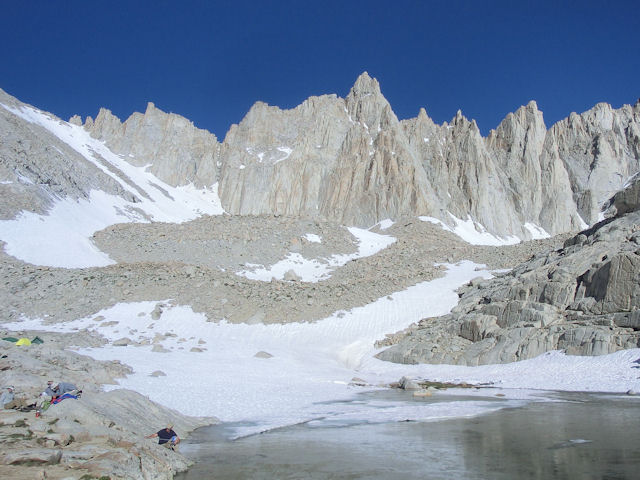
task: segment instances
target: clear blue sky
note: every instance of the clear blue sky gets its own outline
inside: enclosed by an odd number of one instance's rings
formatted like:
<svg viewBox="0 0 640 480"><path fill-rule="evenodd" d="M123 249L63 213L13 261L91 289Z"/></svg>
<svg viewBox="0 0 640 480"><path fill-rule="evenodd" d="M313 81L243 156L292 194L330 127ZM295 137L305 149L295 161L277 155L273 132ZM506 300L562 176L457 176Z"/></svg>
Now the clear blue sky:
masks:
<svg viewBox="0 0 640 480"><path fill-rule="evenodd" d="M178 113L223 138L231 123L238 123L256 100L292 109L310 95L335 93L344 98L359 74L365 70L378 79L383 92L400 119L414 117L422 106L438 124L451 119L458 109L478 123L484 135L508 114L534 98L544 113L547 127L574 111L581 112L602 101L617 107L640 98L640 4L636 1L376 1L181 1L3 0L0 9L0 88L22 100L67 119L73 114L94 116L102 105L124 120L134 111L143 111L150 100L163 110Z"/></svg>

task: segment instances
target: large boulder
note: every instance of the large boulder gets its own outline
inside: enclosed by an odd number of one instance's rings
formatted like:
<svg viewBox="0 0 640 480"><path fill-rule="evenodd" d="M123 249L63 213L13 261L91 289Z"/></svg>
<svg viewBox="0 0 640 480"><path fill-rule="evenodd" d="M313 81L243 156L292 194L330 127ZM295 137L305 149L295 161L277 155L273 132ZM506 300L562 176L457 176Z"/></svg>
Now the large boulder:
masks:
<svg viewBox="0 0 640 480"><path fill-rule="evenodd" d="M612 217L566 241L562 249L539 255L490 281L469 285L460 290L460 302L449 314L442 317L422 320L418 326L395 338L396 343L378 355L380 359L403 363L446 363L470 365L511 362L534 357L546 351L560 349L575 355L599 355L640 346L640 212L637 192L640 184L639 176L609 202L613 206L619 206L617 217Z"/></svg>

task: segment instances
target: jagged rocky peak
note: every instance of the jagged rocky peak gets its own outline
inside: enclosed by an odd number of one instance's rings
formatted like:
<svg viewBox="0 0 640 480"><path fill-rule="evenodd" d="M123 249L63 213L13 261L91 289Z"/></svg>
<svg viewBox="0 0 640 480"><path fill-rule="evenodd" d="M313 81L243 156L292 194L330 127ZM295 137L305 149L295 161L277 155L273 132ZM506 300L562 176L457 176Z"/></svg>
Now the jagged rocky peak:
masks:
<svg viewBox="0 0 640 480"><path fill-rule="evenodd" d="M400 121L410 145L418 148L418 150L431 149L434 141L438 142L436 137L443 135L441 131L443 127L436 125L434 121L428 115L425 108L421 107L417 117Z"/></svg>
<svg viewBox="0 0 640 480"><path fill-rule="evenodd" d="M384 128L398 123L397 118L393 112L389 103L382 94L377 80L369 76L368 72L363 72L358 78L346 98L346 108L351 119L355 122L361 124L372 133Z"/></svg>
<svg viewBox="0 0 640 480"><path fill-rule="evenodd" d="M381 92L379 82L368 74L365 70L356 80L347 98L362 98L372 96L382 96Z"/></svg>
<svg viewBox="0 0 640 480"><path fill-rule="evenodd" d="M436 124L428 115L425 108L421 107L418 114L416 118L416 123L424 128L431 130L435 128Z"/></svg>
<svg viewBox="0 0 640 480"><path fill-rule="evenodd" d="M99 111L95 119L95 120L88 116L84 125L86 129L90 131L91 135L95 138L104 139L108 139L122 134L122 123L118 117L113 114L110 110L103 107Z"/></svg>
<svg viewBox="0 0 640 480"><path fill-rule="evenodd" d="M229 213L284 213L294 215L319 215L332 220L367 225L388 217L393 218L403 215L431 215L450 222L449 211L462 220L470 217L495 234L529 238L531 230L525 224L537 225L550 234L565 232L583 224L576 210L577 205L590 212L607 198L602 191L572 196L581 179L588 179L590 170L579 173L570 170L572 149L557 134L549 138L542 114L534 100L507 116L487 139L483 138L475 122L468 119L459 110L450 124L436 125L422 108L415 118L399 122L381 91L378 81L365 72L359 76L345 100L332 96L312 97L294 109L282 110L258 102L239 126L232 128L226 140L222 160L221 200ZM601 155L604 169L628 177L621 164L635 163L618 148L607 158ZM588 151L594 144L606 151L608 140L592 129L581 128L579 152ZM639 122L630 106L623 116L628 120L627 137L636 139ZM599 112L591 122L607 126L607 107L598 105ZM636 140L626 149L632 153ZM307 177L298 176L302 168Z"/></svg>
<svg viewBox="0 0 640 480"><path fill-rule="evenodd" d="M170 185L210 186L219 180L219 193L225 210L233 214L275 214L323 218L367 227L383 219L415 215L430 215L451 223L450 213L463 220L470 218L494 234L530 238L528 223L543 228L549 235L564 232L583 225L582 218L591 225L601 218L601 207L640 167L640 103L615 110L603 103L580 115L573 114L547 131L542 114L533 101L508 116L484 139L475 123L458 111L449 124L436 125L422 108L417 117L399 122L376 79L365 72L359 76L345 99L332 95L311 97L295 108L285 110L257 101L242 121L230 129L223 143L182 116L164 112L149 101L145 113L134 113L123 123L107 109L101 109L95 119L88 117L83 127L132 164L149 167L151 172ZM15 101L4 93L0 98L7 106ZM80 117L70 119L78 126Z"/></svg>
<svg viewBox="0 0 640 480"><path fill-rule="evenodd" d="M317 97L311 97L295 108L284 110L259 102L253 105L246 117L236 126L232 126L222 146L219 192L225 211L236 214L274 214L294 216L317 217L322 196L321 189L338 157L347 132L353 126L347 115L345 101L335 95L325 95Z"/></svg>
<svg viewBox="0 0 640 480"><path fill-rule="evenodd" d="M471 132L475 134L480 137L480 132L475 119L470 120L464 116L460 108L449 124L445 122L445 126L452 127L448 130L452 130L450 133L455 136L460 134L462 132Z"/></svg>
<svg viewBox="0 0 640 480"><path fill-rule="evenodd" d="M532 100L525 106L522 106L516 110L513 114L509 114L507 118L511 117L512 121L528 125L534 125L543 129L546 130L543 114L539 109L536 101Z"/></svg>
<svg viewBox="0 0 640 480"><path fill-rule="evenodd" d="M547 133L549 145L564 164L570 180L574 201L582 218L590 225L601 219L601 210L604 203L620 189L631 176L640 170L640 117L638 110L628 105L624 105L619 109L613 109L609 104L600 103L580 115L573 113L567 118L555 124Z"/></svg>
<svg viewBox="0 0 640 480"><path fill-rule="evenodd" d="M198 186L211 186L217 181L216 159L219 154L220 146L215 136L207 131L196 127L191 121L177 114L167 113L156 107L153 102L148 102L145 113L134 112L124 123L108 109L102 107L95 119L88 117L84 125L93 137L103 140L111 150L126 157L128 161L137 166L150 165L149 170L163 181L173 186L193 183Z"/></svg>
<svg viewBox="0 0 640 480"><path fill-rule="evenodd" d="M73 125L79 126L83 126L82 118L78 115L77 114L70 117L70 118L68 122L69 123Z"/></svg>
<svg viewBox="0 0 640 480"><path fill-rule="evenodd" d="M539 110L536 102L532 100L526 106L522 106L513 113L508 114L496 129L491 130L487 138L487 143L493 148L497 148L505 150L511 148L516 144L522 150L526 142L531 139L533 133L536 137L536 143L543 142L546 134L546 128L543 116L543 112Z"/></svg>
<svg viewBox="0 0 640 480"><path fill-rule="evenodd" d="M240 125L249 124L254 124L258 122L262 121L271 114L277 114L283 111L279 107L275 106L271 106L265 102L257 101L251 107L249 111L246 115L241 121Z"/></svg>
<svg viewBox="0 0 640 480"><path fill-rule="evenodd" d="M293 109L284 110L259 101L254 104L239 125L232 126L224 141L225 151L237 150L240 156L236 158L248 167L255 163L267 165L271 156L264 153L281 150L295 152L294 157L303 154L313 157L317 154L326 154L328 148L335 153L336 145L332 145L331 139L335 136L334 130L344 130L348 121L344 101L335 95L326 95L317 97L311 97ZM271 160L282 160L285 155L277 153Z"/></svg>

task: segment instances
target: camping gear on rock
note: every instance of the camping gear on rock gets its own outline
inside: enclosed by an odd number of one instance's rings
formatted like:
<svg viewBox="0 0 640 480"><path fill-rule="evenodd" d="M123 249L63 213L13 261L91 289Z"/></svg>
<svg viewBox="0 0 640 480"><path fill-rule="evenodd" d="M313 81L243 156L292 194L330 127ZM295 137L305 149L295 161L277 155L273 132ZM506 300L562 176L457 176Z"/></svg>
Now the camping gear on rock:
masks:
<svg viewBox="0 0 640 480"><path fill-rule="evenodd" d="M20 338L20 339L13 337L5 337L1 339L7 341L14 343L17 345L43 344L44 342L38 335L31 340L25 337Z"/></svg>

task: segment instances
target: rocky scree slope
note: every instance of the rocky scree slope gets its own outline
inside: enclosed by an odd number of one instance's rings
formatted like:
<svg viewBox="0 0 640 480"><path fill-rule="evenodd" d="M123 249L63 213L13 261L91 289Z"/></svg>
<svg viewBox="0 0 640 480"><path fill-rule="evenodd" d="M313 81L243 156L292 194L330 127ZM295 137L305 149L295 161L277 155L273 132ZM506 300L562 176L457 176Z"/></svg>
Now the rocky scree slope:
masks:
<svg viewBox="0 0 640 480"><path fill-rule="evenodd" d="M45 214L54 201L69 197L73 199L86 198L91 190L96 189L131 200L132 196L113 178L106 175L95 165L89 162L74 149L41 126L24 120L3 107L20 108L25 105L0 90L0 200L0 220L10 220L23 211Z"/></svg>
<svg viewBox="0 0 640 480"><path fill-rule="evenodd" d="M289 280L255 281L239 275L250 264L268 265L288 252L296 252L306 258L321 258L325 255L355 252L354 239L346 229L335 225L282 217L224 216L205 217L181 224L160 223L115 225L96 233L94 239L96 244L119 263L103 267L68 269L27 264L0 252L0 302L6 307L0 310L0 321L17 321L23 316L45 318L52 322L72 320L92 315L119 302L156 301L161 306L167 299L174 304L191 306L195 311L205 313L209 321L280 323L323 319L337 311L365 305L376 299L442 275L442 268L433 264L471 259L494 268L508 268L529 258L532 254L558 246L559 238L532 241L504 247L472 246L433 224L412 219L397 223L382 233L394 236L398 241L375 255L349 262L333 272L330 278L314 283ZM313 233L323 238L321 243L303 241L302 234Z"/></svg>
<svg viewBox="0 0 640 480"><path fill-rule="evenodd" d="M609 213L614 215L564 242L563 248L547 253L539 253L533 259L494 279L486 281L474 281L460 290L460 301L450 314L436 318L424 319L417 325L382 342L379 346L394 345L377 355L380 359L403 363L489 364L511 362L535 357L547 351L560 349L575 355L599 355L640 346L640 176L636 175L627 187L611 199Z"/></svg>

